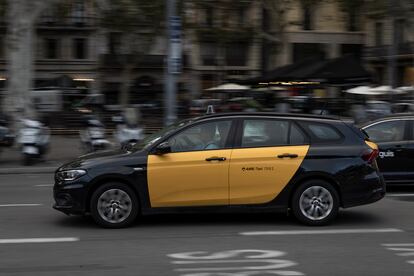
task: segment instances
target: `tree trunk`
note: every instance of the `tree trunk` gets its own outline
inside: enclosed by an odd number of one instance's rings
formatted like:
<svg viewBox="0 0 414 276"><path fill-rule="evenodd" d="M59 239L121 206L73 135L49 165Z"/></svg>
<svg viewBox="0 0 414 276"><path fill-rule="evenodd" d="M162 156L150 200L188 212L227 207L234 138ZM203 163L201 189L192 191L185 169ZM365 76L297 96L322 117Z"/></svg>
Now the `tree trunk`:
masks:
<svg viewBox="0 0 414 276"><path fill-rule="evenodd" d="M122 70L121 81L121 89L119 97L119 101L120 105L124 108L130 103L130 99L131 81L132 71L134 66L128 62L127 61L124 65L124 69Z"/></svg>
<svg viewBox="0 0 414 276"><path fill-rule="evenodd" d="M36 19L42 10L54 0L8 0L7 12L8 19L7 42L7 55L8 77L6 94L3 103L4 110L11 118L11 127L15 128L18 121L23 118L36 118L36 112L32 101L30 97L30 92L33 86L33 56L35 45L34 32Z"/></svg>

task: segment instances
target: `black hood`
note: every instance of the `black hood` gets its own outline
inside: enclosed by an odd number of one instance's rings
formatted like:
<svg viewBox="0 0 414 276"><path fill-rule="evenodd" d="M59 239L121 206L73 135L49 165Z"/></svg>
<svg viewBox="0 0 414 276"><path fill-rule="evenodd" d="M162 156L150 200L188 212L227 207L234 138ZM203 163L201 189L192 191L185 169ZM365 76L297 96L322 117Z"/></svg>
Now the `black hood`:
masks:
<svg viewBox="0 0 414 276"><path fill-rule="evenodd" d="M115 162L121 162L128 159L132 155L137 156L145 154L142 152L131 152L124 150L117 149L119 150L109 150L101 151L80 156L80 157L76 159L61 166L58 170L64 170L80 168L84 168L86 169L97 166Z"/></svg>

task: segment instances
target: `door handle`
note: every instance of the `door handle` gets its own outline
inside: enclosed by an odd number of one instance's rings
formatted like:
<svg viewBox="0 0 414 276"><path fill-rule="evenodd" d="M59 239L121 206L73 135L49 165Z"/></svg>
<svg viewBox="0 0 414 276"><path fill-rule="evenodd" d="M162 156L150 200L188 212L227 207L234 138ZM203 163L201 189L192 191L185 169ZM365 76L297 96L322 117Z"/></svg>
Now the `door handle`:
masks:
<svg viewBox="0 0 414 276"><path fill-rule="evenodd" d="M298 156L297 154L283 153L285 154L281 154L276 157L280 158L297 158Z"/></svg>
<svg viewBox="0 0 414 276"><path fill-rule="evenodd" d="M225 161L226 159L226 157L215 157L217 156L214 157L206 158L205 161L210 161L208 162L215 161Z"/></svg>

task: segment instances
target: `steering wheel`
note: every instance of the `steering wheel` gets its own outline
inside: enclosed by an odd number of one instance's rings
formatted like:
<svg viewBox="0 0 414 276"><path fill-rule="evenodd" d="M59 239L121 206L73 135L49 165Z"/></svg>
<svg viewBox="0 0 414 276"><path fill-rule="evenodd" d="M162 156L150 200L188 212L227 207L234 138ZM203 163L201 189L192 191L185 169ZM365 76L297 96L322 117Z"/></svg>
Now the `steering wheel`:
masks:
<svg viewBox="0 0 414 276"><path fill-rule="evenodd" d="M189 147L193 148L197 145L191 141L188 137L184 135L185 136L182 136L184 141L189 145Z"/></svg>

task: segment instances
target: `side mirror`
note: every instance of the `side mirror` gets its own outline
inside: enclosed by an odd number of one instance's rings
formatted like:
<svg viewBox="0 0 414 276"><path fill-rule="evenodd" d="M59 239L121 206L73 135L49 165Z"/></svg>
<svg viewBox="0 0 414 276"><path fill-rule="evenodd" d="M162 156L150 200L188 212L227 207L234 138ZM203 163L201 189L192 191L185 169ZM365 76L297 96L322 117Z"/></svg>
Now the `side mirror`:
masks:
<svg viewBox="0 0 414 276"><path fill-rule="evenodd" d="M134 147L134 144L135 146L136 142L128 142L128 143L121 147L123 149L127 151L131 151Z"/></svg>
<svg viewBox="0 0 414 276"><path fill-rule="evenodd" d="M154 149L153 153L156 155L161 155L166 154L171 152L171 148L168 142L164 142L160 144Z"/></svg>

